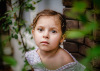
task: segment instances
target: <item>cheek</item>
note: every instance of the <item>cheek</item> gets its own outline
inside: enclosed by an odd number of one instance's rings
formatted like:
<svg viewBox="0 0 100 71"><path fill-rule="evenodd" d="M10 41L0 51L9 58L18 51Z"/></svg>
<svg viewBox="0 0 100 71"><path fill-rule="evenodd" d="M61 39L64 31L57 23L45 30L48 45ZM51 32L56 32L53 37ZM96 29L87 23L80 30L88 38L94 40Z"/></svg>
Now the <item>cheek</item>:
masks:
<svg viewBox="0 0 100 71"><path fill-rule="evenodd" d="M33 37L35 41L36 43L39 39L39 36L37 32L34 32L34 33Z"/></svg>
<svg viewBox="0 0 100 71"><path fill-rule="evenodd" d="M59 44L61 39L61 37L59 36L54 36L56 37L52 37L52 43L56 43Z"/></svg>

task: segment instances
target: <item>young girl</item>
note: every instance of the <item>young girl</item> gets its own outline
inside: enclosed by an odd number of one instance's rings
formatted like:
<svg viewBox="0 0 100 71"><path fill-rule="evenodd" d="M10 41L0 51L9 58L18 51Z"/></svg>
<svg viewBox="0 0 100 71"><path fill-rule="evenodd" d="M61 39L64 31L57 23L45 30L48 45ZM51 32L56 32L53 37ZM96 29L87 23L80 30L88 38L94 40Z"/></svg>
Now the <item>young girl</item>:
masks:
<svg viewBox="0 0 100 71"><path fill-rule="evenodd" d="M37 46L39 47L34 50L33 50L26 52L25 56L28 62L32 67L33 69L34 67L34 71L84 71L85 67L86 66L84 66L77 61L68 51L64 49L59 46L63 41L65 37L64 32L65 34L66 28L66 21L65 17L61 14L57 12L50 10L45 10L37 14L36 18L33 21L33 25L32 23L33 28L32 33L33 33L33 37Z"/></svg>

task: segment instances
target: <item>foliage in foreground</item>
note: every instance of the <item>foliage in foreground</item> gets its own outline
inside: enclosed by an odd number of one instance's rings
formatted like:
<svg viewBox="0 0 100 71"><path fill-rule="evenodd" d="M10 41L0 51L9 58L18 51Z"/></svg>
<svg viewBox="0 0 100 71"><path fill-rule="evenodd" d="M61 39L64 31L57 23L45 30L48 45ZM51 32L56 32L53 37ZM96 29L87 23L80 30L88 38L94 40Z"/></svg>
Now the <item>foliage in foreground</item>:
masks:
<svg viewBox="0 0 100 71"><path fill-rule="evenodd" d="M87 6L88 6L86 2L83 0L84 1L80 0L82 1L75 1L72 8L70 12L66 13L66 15L81 22L83 26L82 29L73 29L66 32L67 39L68 38L72 38L70 39L77 38L81 38L87 36L91 39L89 40L95 40L95 39L94 35L88 35L99 29L100 28L100 24L98 23L100 23L96 18L95 19L93 15L100 14L100 4L97 3L100 3L100 1L98 0L94 0L92 1L94 6L95 7L91 10L88 10L87 12ZM91 63L93 59L98 58L100 59L100 45L99 44L95 44L97 45L91 47L91 48L87 50L87 54L86 58L85 58L81 61L83 65L84 64L86 67L86 71L93 71L93 69L91 68L94 68L90 65L90 61Z"/></svg>

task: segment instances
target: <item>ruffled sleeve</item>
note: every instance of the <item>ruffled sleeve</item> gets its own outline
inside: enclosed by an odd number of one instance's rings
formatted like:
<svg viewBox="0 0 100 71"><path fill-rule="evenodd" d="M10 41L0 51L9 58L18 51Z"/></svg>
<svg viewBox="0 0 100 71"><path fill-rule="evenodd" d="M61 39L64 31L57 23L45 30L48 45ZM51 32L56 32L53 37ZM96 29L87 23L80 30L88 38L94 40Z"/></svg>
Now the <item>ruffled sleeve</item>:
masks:
<svg viewBox="0 0 100 71"><path fill-rule="evenodd" d="M84 71L86 67L78 62L77 61L76 65L71 68L70 67L68 71L72 70L73 71Z"/></svg>
<svg viewBox="0 0 100 71"><path fill-rule="evenodd" d="M34 63L34 58L33 51L29 51L25 53L25 57L30 65L33 65Z"/></svg>

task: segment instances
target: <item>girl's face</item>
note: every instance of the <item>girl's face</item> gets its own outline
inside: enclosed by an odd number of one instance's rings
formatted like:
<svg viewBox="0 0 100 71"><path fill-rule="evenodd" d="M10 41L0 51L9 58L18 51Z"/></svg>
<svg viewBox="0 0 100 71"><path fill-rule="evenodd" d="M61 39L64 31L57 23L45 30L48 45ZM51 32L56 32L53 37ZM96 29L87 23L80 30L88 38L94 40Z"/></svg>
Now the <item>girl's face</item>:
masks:
<svg viewBox="0 0 100 71"><path fill-rule="evenodd" d="M33 35L35 42L40 49L44 51L49 51L59 48L60 41L61 43L63 41L61 27L60 21L56 18L58 17L52 16L43 16L38 19L40 20L38 20L34 30L32 30L33 34Z"/></svg>

